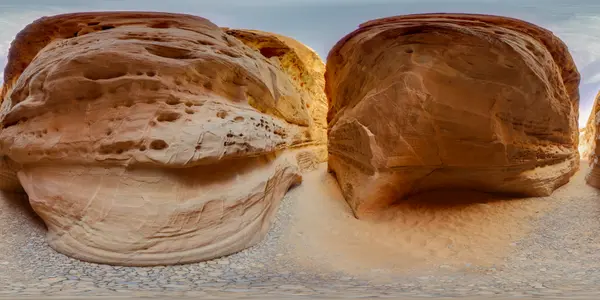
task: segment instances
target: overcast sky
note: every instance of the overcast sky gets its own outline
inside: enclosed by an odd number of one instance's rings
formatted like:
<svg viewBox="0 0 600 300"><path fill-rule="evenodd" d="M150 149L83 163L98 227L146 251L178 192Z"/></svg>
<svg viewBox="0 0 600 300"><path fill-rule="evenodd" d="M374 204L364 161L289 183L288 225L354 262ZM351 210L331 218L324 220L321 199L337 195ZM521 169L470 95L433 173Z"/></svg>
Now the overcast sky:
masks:
<svg viewBox="0 0 600 300"><path fill-rule="evenodd" d="M600 0L0 0L0 71L6 63L6 55L11 41L17 32L26 25L39 17L69 12L108 10L132 10L177 12L198 15L209 19L220 26L257 29L279 33L293 37L314 49L324 58L334 43L362 22L372 19L394 15L431 12L454 12L481 13L511 16L532 22L551 30L567 43L582 75L580 119L580 125L586 123L594 97L600 88Z"/></svg>

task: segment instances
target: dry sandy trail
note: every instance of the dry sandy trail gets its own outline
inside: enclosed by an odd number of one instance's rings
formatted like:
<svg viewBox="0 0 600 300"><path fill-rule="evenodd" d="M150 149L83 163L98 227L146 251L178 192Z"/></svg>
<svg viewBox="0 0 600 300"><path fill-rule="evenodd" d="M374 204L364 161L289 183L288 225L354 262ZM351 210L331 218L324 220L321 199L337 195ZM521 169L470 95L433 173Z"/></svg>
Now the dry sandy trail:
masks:
<svg viewBox="0 0 600 300"><path fill-rule="evenodd" d="M45 227L35 217L23 198L3 193L0 202L0 295L13 299L17 296L137 296L225 298L338 297L491 296L542 296L569 299L600 296L600 192L583 183L588 164L582 163L581 171L550 197L508 200L484 194L461 192L440 192L430 193L400 204L375 223L356 220L341 197L334 180L327 172L324 164L317 170L305 176L303 184L290 191L279 210L274 226L266 240L257 246L228 257L208 262L179 266L144 268L113 267L76 261L51 250L44 241Z"/></svg>

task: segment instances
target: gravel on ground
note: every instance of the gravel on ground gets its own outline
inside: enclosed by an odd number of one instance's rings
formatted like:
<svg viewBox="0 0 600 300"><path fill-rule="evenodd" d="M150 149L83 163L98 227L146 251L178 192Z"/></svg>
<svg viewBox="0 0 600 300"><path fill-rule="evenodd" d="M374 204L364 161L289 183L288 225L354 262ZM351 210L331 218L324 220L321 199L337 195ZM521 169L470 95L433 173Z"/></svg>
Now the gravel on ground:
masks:
<svg viewBox="0 0 600 300"><path fill-rule="evenodd" d="M544 201L553 201L553 208L535 220L533 230L525 237L511 243L512 251L504 258L490 265L475 265L465 264L463 268L451 269L442 264L434 268L428 267L418 272L402 273L381 273L381 279L376 275L360 276L343 272L315 270L298 265L285 237L293 219L295 202L302 201L292 193L284 199L267 238L256 246L227 257L195 264L148 268L111 266L88 263L69 258L52 250L44 240L46 228L27 203L26 196L0 193L0 297L9 299L39 297L60 299L100 297L157 297L162 298L195 297L207 299L234 298L278 299L285 298L396 298L409 299L415 297L502 297L500 299L526 297L542 297L550 299L591 299L600 294L600 197L600 191L586 185L583 180L588 167L583 163L580 171L570 182Z"/></svg>

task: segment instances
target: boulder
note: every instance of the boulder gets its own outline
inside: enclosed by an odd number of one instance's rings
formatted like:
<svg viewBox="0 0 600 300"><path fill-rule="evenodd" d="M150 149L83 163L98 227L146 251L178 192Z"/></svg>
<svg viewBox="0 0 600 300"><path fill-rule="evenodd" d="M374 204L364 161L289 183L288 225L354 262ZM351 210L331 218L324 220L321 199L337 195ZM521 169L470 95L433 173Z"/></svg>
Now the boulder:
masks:
<svg viewBox="0 0 600 300"><path fill-rule="evenodd" d="M329 102L328 157L329 169L335 174L344 196L358 218L364 218L385 209L402 198L425 191L440 189L467 189L524 196L545 196L568 181L579 166L577 125L579 97L578 90L579 74L565 44L549 31L524 21L496 16L461 14L422 14L386 18L367 22L338 42L328 55L326 67L326 93Z"/></svg>
<svg viewBox="0 0 600 300"><path fill-rule="evenodd" d="M325 159L325 129L309 107L322 105L324 97L311 88L299 86L287 69L243 43L206 19L189 15L145 12L94 12L61 15L39 19L20 32L11 46L5 74L0 111L0 154L11 161L33 208L48 226L48 243L56 250L70 256L91 262L140 266L186 263L216 258L254 245L265 236L280 201L290 187L301 182L299 158Z"/></svg>

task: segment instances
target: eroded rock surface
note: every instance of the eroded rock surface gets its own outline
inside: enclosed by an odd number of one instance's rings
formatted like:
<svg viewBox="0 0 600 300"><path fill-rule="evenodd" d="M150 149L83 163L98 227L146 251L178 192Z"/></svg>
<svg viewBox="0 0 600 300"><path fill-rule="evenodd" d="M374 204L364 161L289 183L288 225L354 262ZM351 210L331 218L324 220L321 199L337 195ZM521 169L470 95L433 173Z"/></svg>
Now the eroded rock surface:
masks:
<svg viewBox="0 0 600 300"><path fill-rule="evenodd" d="M311 155L316 161L325 144L324 128L312 107L321 105L324 97L310 88L300 86L287 70L205 19L187 15L156 13L100 12L62 15L39 19L20 32L11 47L5 74L1 110L0 153L19 166L18 177L34 209L48 225L48 243L59 252L88 261L127 265L149 265L183 263L209 259L236 252L260 241L267 232L274 211L289 187L302 181L297 157Z"/></svg>
<svg viewBox="0 0 600 300"><path fill-rule="evenodd" d="M23 192L22 187L18 179L17 172L20 168L20 167L6 156L0 156L0 191L15 192Z"/></svg>
<svg viewBox="0 0 600 300"><path fill-rule="evenodd" d="M385 208L405 196L433 189L455 188L533 196L549 195L556 188L566 183L578 167L578 91L579 75L566 46L549 31L522 21L503 17L459 14L427 14L386 18L367 22L341 40L330 52L327 60L326 91L329 102L329 167L335 174L345 197L359 218Z"/></svg>
<svg viewBox="0 0 600 300"><path fill-rule="evenodd" d="M600 188L600 172L598 164L599 162L599 155L597 151L599 145L598 136L598 113L600 113L600 92L594 101L591 112L585 127L580 132L580 136L579 149L582 159L587 160L590 165L590 168L586 178L587 183L595 187Z"/></svg>
<svg viewBox="0 0 600 300"><path fill-rule="evenodd" d="M227 33L235 37L270 60L274 64L278 64L292 79L298 93L303 94L313 100L305 103L306 108L310 113L314 125L309 133L317 140L326 140L327 118L327 100L324 92L325 80L324 82L325 65L316 52L299 42L291 38L273 33L256 30L223 28ZM315 163L326 161L327 157L326 146L316 150L299 153L300 168L305 169L314 169Z"/></svg>
<svg viewBox="0 0 600 300"><path fill-rule="evenodd" d="M11 160L4 156L0 154L0 191L17 192L23 192L22 188L18 180L17 173L18 167ZM0 96L2 93L3 89L4 88L0 87Z"/></svg>
<svg viewBox="0 0 600 300"><path fill-rule="evenodd" d="M596 116L600 109L600 104L598 101L600 97L600 92L596 97L594 102L592 106L592 110L589 116L585 127L579 130L579 148L580 158L583 160L587 160L592 163L596 145L597 132L596 123Z"/></svg>

